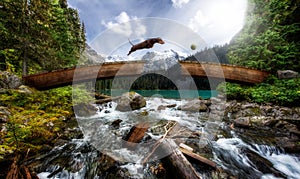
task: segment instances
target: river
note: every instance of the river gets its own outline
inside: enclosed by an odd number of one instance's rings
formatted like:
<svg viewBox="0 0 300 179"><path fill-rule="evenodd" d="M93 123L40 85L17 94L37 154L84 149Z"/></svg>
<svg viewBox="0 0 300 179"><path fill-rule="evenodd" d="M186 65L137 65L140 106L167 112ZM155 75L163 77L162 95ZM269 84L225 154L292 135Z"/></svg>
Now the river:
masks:
<svg viewBox="0 0 300 179"><path fill-rule="evenodd" d="M115 178L159 178L152 170L160 164L159 159L166 156L157 156L144 165L140 163L151 150L151 142L159 140L163 133L158 132L154 129L161 124L168 121L175 121L187 131L191 133L182 134L180 138L185 144L192 146L199 154L208 149L212 151L203 154L208 158L216 163L218 167L228 176L233 176L237 178L300 178L300 165L299 156L292 154L288 154L282 149L269 145L258 143L248 142L253 140L245 141L233 130L228 129L228 125L221 120L210 119L210 114L206 113L190 112L178 110L177 107L186 103L189 100L183 99L171 99L163 98L161 94L146 98L147 103L146 107L134 111L126 112L122 112L115 110L117 104L113 101L106 104L99 105L99 110L96 115L87 118L79 117L77 119L85 137L81 139L75 139L65 144L56 147L50 152L37 159L40 163L35 169L39 172L38 177L43 178ZM148 121L151 125L144 138L140 143L136 150L130 150L122 144L122 139L134 125L142 121ZM199 164L193 163L193 165L202 178L221 178L222 174L215 175L213 170L205 168ZM162 109L158 110L159 106L171 106ZM119 122L116 126L112 125L117 119ZM215 128L214 130L209 129L212 123ZM109 158L105 158L102 153L108 154ZM174 136L170 139L177 140Z"/></svg>

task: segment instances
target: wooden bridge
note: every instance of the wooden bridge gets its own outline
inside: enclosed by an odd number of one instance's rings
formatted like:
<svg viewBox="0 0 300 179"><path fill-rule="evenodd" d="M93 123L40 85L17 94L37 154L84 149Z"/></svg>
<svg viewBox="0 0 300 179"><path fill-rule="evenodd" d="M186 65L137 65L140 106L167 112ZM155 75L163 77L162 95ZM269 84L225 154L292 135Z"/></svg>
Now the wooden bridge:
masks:
<svg viewBox="0 0 300 179"><path fill-rule="evenodd" d="M79 67L48 72L25 76L23 76L23 79L27 85L33 86L37 89L43 90L58 87L91 80L113 78L117 75L118 76L137 76L142 74L143 72L145 61L138 61L134 62L127 62L105 63L97 65ZM244 67L236 66L225 64L209 63L189 62L183 61L179 63L181 67L181 74L185 76L202 77L207 77L223 79L225 78L226 81L232 81L240 83L249 83L253 84L262 82L269 76L268 72L252 69Z"/></svg>

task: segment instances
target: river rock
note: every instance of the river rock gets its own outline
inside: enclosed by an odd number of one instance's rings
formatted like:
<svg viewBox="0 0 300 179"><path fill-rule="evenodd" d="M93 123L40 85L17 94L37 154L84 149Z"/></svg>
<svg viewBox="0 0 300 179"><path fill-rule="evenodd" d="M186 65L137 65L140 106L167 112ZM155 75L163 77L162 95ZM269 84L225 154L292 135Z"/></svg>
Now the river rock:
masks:
<svg viewBox="0 0 300 179"><path fill-rule="evenodd" d="M87 103L80 103L78 104L73 106L74 111L77 116L86 117L91 116L96 114L98 109L94 105Z"/></svg>
<svg viewBox="0 0 300 179"><path fill-rule="evenodd" d="M6 71L0 71L0 88L9 89L15 89L22 85L22 83L21 79L17 76L13 74Z"/></svg>
<svg viewBox="0 0 300 179"><path fill-rule="evenodd" d="M250 127L251 126L251 122L249 117L240 117L234 120L234 125L238 127Z"/></svg>
<svg viewBox="0 0 300 179"><path fill-rule="evenodd" d="M200 101L202 100L194 99L196 100L192 100L185 104L179 107L179 109L181 109L183 111L201 112L206 112L208 109L204 102Z"/></svg>
<svg viewBox="0 0 300 179"><path fill-rule="evenodd" d="M283 79L294 78L300 77L299 76L298 72L297 72L290 70L278 70L277 73L279 79Z"/></svg>
<svg viewBox="0 0 300 179"><path fill-rule="evenodd" d="M176 104L171 104L169 105L162 105L158 106L157 110L160 111L161 110L165 110L167 108L171 108L176 107Z"/></svg>
<svg viewBox="0 0 300 179"><path fill-rule="evenodd" d="M117 101L116 100L117 104L116 110L123 111L129 111L139 109L146 106L146 101L143 96L135 92L129 92L122 94L122 95Z"/></svg>

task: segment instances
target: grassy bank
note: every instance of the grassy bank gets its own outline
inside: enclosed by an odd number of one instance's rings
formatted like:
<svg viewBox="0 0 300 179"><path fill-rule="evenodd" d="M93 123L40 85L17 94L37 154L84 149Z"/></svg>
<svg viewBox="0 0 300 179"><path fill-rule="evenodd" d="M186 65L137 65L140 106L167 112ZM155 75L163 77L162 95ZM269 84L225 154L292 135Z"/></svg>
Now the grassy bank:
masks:
<svg viewBox="0 0 300 179"><path fill-rule="evenodd" d="M8 90L0 94L1 101L0 105L4 111L6 111L8 119L3 128L3 132L1 132L0 155L0 159L4 159L5 156L16 152L21 154L32 155L38 153L45 145L52 146L64 131L70 121L74 117L73 104L75 104L89 100L86 96L87 92L80 89L76 89L76 93L77 97L73 100L72 93L72 89L69 85L69 87L58 88L45 91L41 91L31 90L31 93L18 90Z"/></svg>

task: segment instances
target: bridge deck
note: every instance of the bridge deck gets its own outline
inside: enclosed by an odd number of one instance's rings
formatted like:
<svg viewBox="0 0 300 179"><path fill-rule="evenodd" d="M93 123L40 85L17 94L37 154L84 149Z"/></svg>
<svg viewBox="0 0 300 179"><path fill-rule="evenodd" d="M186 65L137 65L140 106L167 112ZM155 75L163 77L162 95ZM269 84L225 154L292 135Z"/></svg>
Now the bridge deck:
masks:
<svg viewBox="0 0 300 179"><path fill-rule="evenodd" d="M117 75L118 76L132 76L141 75L143 72L145 61L140 61L136 62L129 62L107 63L102 64L98 65L88 66L79 67L37 74L33 75L23 76L25 83L38 89L48 89L80 82L98 79L112 78ZM194 77L208 77L225 79L227 81L233 81L243 83L261 83L268 77L269 73L267 72L257 70L243 67L228 65L211 63L185 62L180 62L182 75L190 75Z"/></svg>

